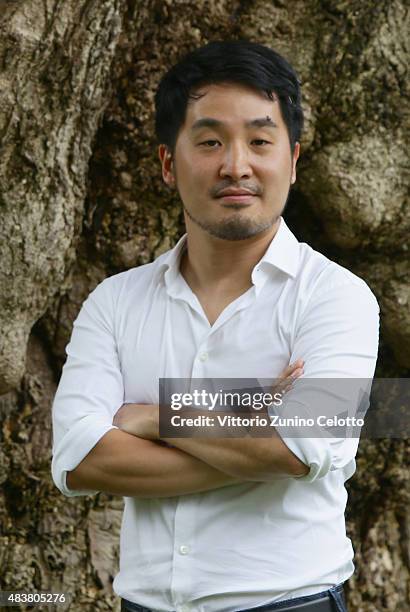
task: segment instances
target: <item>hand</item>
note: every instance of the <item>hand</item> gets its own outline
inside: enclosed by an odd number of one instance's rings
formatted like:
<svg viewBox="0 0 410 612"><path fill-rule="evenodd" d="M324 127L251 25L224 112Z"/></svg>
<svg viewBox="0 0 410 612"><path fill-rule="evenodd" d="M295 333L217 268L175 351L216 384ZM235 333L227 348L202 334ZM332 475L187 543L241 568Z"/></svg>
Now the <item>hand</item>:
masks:
<svg viewBox="0 0 410 612"><path fill-rule="evenodd" d="M159 434L159 408L157 404L131 404L123 404L116 413L113 420L113 424L123 431L144 439L151 440L158 440Z"/></svg>
<svg viewBox="0 0 410 612"><path fill-rule="evenodd" d="M116 413L113 420L113 424L123 431L144 439L151 440L159 440L159 408L158 404L123 404ZM283 395L290 390L294 381L303 374L303 369L304 361L299 359L284 369L277 378L273 387L273 393L280 393Z"/></svg>
<svg viewBox="0 0 410 612"><path fill-rule="evenodd" d="M279 393L283 395L292 388L294 381L301 376L304 372L303 368L304 364L304 360L298 359L292 364L291 364L284 369L275 380L275 383L272 388L273 393Z"/></svg>

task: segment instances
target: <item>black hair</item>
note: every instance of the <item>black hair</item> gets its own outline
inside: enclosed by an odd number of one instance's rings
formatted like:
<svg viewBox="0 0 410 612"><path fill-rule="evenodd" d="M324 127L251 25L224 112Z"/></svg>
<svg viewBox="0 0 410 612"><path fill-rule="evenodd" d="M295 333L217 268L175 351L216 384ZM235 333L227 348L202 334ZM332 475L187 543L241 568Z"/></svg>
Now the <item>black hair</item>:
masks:
<svg viewBox="0 0 410 612"><path fill-rule="evenodd" d="M287 128L292 153L295 145L300 139L303 123L300 84L297 75L291 65L277 52L263 45L245 40L217 41L211 42L187 54L162 77L155 96L155 126L158 143L166 145L173 154L179 131L185 121L187 105L190 99L195 99L195 90L204 85L224 82L241 84L263 92L273 101L275 94L279 102L282 116Z"/></svg>

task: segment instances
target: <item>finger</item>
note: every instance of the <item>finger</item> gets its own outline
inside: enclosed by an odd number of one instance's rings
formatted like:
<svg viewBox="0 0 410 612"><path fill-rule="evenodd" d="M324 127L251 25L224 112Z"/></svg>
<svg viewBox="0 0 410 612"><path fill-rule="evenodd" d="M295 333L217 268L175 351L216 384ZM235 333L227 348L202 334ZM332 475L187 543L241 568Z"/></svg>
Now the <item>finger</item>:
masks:
<svg viewBox="0 0 410 612"><path fill-rule="evenodd" d="M304 372L304 371L303 367L297 367L292 373L289 378L292 381L300 377Z"/></svg>
<svg viewBox="0 0 410 612"><path fill-rule="evenodd" d="M273 386L274 389L278 387L281 388L283 387L291 384L304 373L304 371L303 367L298 367L292 371L285 377L277 379L276 380Z"/></svg>
<svg viewBox="0 0 410 612"><path fill-rule="evenodd" d="M289 375L282 379L277 381L273 387L273 391L277 393L284 394L290 390L293 386L294 381L298 378L303 375L304 372L303 367L296 367Z"/></svg>
<svg viewBox="0 0 410 612"><path fill-rule="evenodd" d="M294 362L285 368L280 374L278 378L280 380L286 379L287 377L291 376L294 371L300 368L303 368L304 362L302 359L299 359Z"/></svg>

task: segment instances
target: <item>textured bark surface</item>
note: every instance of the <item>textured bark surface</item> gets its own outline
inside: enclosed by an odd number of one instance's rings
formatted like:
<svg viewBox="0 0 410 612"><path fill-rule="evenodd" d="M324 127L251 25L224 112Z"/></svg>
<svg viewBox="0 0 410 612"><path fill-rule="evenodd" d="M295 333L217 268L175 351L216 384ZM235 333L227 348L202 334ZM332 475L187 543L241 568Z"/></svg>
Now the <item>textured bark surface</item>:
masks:
<svg viewBox="0 0 410 612"><path fill-rule="evenodd" d="M108 0L101 2L79 1L59 2L45 0L41 3L28 1L6 2L0 23L1 40L0 57L2 68L0 79L0 130L2 147L0 157L2 233L0 284L1 290L0 393L15 388L23 375L27 341L33 325L44 313L53 298L63 291L67 273L76 258L76 246L81 229L89 159L92 151L92 142L106 101L111 65L121 28L123 2Z"/></svg>
<svg viewBox="0 0 410 612"><path fill-rule="evenodd" d="M111 585L118 568L118 542L123 500L105 495L72 499L62 497L52 483L50 473L51 438L50 408L74 318L89 291L105 276L149 261L174 244L182 229L181 204L162 186L153 133L153 95L161 73L185 51L215 38L244 37L270 45L292 60L302 79L307 120L297 182L284 216L298 237L365 278L377 295L382 309L382 334L378 376L409 376L410 361L409 218L407 192L409 165L405 143L409 137L408 94L408 9L404 0L351 0L241 1L43 0L2 0L0 18L0 258L0 412L2 424L0 435L0 590L64 590L74 597L69 610L119 610ZM351 612L402 611L409 608L410 528L409 444L406 440L362 441L356 474L349 484L348 528L356 551L357 571L348 588Z"/></svg>

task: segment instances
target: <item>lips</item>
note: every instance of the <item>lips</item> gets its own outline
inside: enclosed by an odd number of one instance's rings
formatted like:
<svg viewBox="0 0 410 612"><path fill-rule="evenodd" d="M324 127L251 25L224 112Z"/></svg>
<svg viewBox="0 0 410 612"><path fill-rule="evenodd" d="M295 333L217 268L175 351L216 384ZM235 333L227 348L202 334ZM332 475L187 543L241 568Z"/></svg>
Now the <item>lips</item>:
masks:
<svg viewBox="0 0 410 612"><path fill-rule="evenodd" d="M220 191L217 195L218 198L230 196L251 196L256 195L252 191L245 189L240 189L228 188Z"/></svg>

